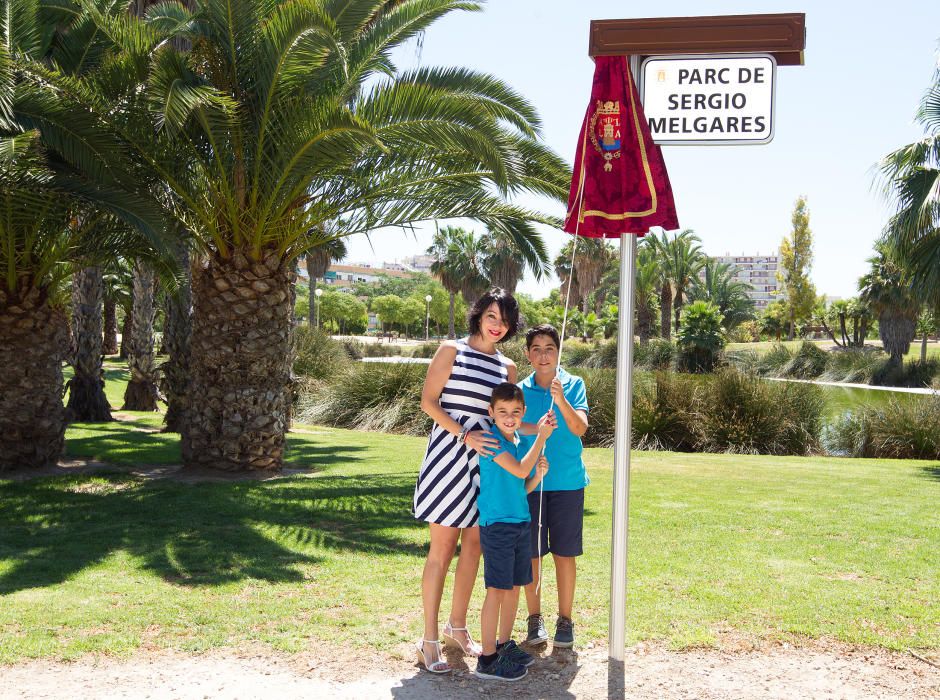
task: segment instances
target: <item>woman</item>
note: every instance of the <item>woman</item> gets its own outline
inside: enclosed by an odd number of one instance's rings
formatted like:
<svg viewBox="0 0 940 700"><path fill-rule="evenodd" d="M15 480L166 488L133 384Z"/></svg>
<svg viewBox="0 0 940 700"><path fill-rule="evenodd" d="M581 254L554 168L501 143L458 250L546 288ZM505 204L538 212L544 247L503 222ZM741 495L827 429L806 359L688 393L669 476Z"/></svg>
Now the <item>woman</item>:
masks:
<svg viewBox="0 0 940 700"><path fill-rule="evenodd" d="M435 422L415 489L413 511L416 518L429 523L431 540L422 580L422 592L425 623L423 641L418 644L419 659L428 670L435 673L447 673L452 669L442 658L439 640L438 619L445 578L459 539L461 548L456 570L450 617L443 631L445 641L460 647L465 653L478 656L482 650L467 631L466 615L479 564L480 552L477 501L479 489L478 454L490 454L498 442L489 432L487 408L493 387L505 381L517 382L516 365L497 350L496 343L511 339L518 330L519 320L518 304L510 292L494 287L476 302L468 314L469 338L442 343L430 364L422 394L421 407Z"/></svg>

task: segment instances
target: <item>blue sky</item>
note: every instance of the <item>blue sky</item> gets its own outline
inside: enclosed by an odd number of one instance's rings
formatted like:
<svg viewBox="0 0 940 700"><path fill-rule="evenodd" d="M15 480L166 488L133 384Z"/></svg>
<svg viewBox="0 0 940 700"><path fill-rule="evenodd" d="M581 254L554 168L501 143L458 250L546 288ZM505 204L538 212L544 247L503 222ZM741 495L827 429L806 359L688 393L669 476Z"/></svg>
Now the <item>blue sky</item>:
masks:
<svg viewBox="0 0 940 700"><path fill-rule="evenodd" d="M490 0L481 13L456 13L436 23L427 34L419 57L414 45L398 55L399 65L461 65L499 76L535 104L543 120L544 140L571 163L578 133L590 93L593 64L586 52L590 19L790 12L805 12L807 32L804 66L778 68L775 140L763 146L673 146L664 148L681 227L695 229L709 255L772 252L789 231L792 207L799 194L808 196L815 257L812 276L819 292L850 297L889 212L873 185L874 164L885 154L924 135L912 117L936 67L940 34L940 3L913 0L803 3L663 0L650 4L589 0ZM384 230L367 241L362 235L348 239L350 261L390 261L407 254L423 252L430 240L429 230L415 236ZM519 289L538 298L546 296L556 281L524 279ZM544 236L553 254L568 240L567 234L547 229ZM562 216L562 205L525 201Z"/></svg>

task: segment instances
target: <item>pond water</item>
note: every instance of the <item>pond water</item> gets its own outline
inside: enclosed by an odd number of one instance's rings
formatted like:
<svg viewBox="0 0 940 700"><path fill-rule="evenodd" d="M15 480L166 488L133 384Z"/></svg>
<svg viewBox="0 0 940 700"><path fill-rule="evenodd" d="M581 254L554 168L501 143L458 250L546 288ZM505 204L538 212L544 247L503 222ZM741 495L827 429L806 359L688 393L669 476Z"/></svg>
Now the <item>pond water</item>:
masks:
<svg viewBox="0 0 940 700"><path fill-rule="evenodd" d="M821 389L825 398L827 417L830 421L839 417L849 411L864 406L882 406L893 400L904 402L914 402L926 400L930 395L919 393L914 393L882 389L820 385Z"/></svg>

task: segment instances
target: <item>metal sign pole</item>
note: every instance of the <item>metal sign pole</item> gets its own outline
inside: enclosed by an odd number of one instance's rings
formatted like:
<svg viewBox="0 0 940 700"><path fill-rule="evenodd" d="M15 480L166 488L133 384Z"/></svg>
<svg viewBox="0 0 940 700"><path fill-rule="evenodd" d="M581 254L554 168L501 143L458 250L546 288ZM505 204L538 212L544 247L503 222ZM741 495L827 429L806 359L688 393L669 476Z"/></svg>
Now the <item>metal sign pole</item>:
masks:
<svg viewBox="0 0 940 700"><path fill-rule="evenodd" d="M618 338L616 384L616 405L611 564L611 591L609 633L609 658L623 664L625 649L625 633L629 500L629 478L632 423L632 409L634 281L637 236L625 233L620 240L620 291L618 315Z"/></svg>

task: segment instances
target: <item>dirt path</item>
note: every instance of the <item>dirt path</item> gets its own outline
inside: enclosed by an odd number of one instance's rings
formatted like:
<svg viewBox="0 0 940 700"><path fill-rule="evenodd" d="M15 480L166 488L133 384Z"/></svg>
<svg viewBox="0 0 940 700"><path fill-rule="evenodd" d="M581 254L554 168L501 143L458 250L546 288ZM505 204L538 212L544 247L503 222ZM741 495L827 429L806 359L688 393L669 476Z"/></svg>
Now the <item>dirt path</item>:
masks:
<svg viewBox="0 0 940 700"><path fill-rule="evenodd" d="M91 698L273 698L356 699L387 698L425 700L481 698L485 696L522 698L684 698L702 700L737 697L743 700L829 698L940 699L940 669L907 654L819 645L809 648L789 648L785 645L749 652L696 651L679 653L643 645L629 649L624 667L627 691L609 690L607 654L605 649L564 650L543 654L526 678L512 685L476 680L461 658L449 657L458 670L447 676L432 676L407 659L373 654L332 653L328 647L292 656L257 649L222 650L197 656L168 652L144 653L125 661L91 656L75 663L36 661L3 668L0 672L0 699Z"/></svg>

